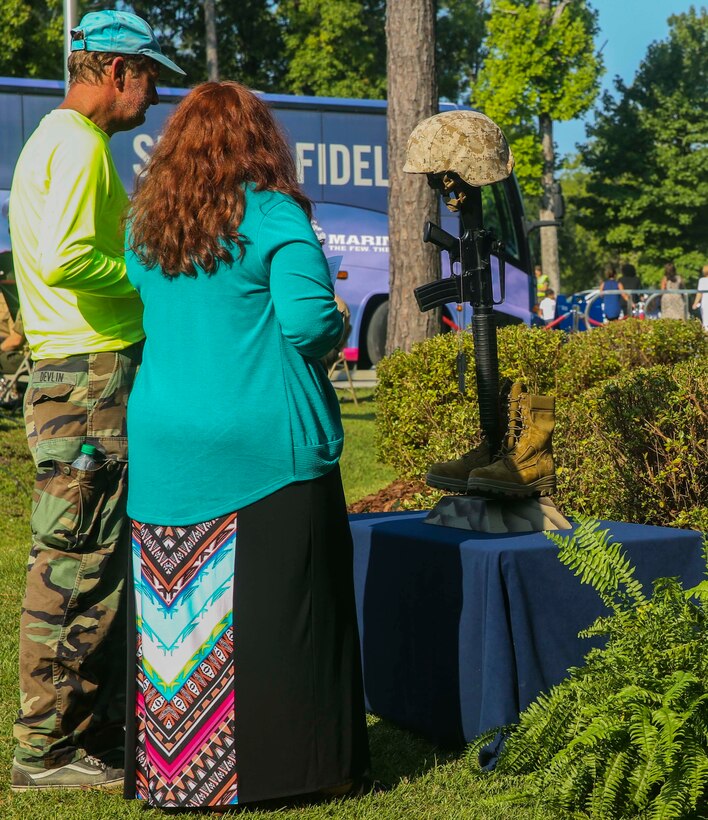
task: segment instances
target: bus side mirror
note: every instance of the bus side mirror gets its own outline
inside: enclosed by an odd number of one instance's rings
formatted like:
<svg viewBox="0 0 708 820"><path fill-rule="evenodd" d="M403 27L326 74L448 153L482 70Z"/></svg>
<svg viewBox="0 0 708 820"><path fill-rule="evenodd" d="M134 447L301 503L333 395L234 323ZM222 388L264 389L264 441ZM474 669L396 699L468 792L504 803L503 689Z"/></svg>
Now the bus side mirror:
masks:
<svg viewBox="0 0 708 820"><path fill-rule="evenodd" d="M565 203L560 183L555 181L551 186L550 191L543 196L542 205L543 210L550 211L556 220L563 220L565 213Z"/></svg>
<svg viewBox="0 0 708 820"><path fill-rule="evenodd" d="M524 225L527 235L533 231L544 227L557 226L561 226L565 213L565 203L560 184L559 182L554 182L551 187L550 193L544 195L542 203L543 210L549 211L554 215L554 220L540 220L530 221L524 220Z"/></svg>
<svg viewBox="0 0 708 820"><path fill-rule="evenodd" d="M543 227L548 227L553 226L560 227L563 223L559 218L554 220L542 220L530 221L524 220L524 225L527 235L534 231Z"/></svg>
<svg viewBox="0 0 708 820"><path fill-rule="evenodd" d="M551 207L550 209L554 215L555 219L562 220L565 214L565 203L560 183L554 182L552 186L551 195Z"/></svg>

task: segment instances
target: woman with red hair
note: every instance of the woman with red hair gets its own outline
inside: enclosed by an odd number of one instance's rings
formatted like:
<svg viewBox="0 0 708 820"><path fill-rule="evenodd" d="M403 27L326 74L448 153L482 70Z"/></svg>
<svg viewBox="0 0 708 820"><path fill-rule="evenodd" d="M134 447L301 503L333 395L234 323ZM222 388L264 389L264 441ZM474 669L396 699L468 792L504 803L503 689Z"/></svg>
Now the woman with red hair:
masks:
<svg viewBox="0 0 708 820"><path fill-rule="evenodd" d="M293 159L268 107L253 93L235 82L211 83L196 87L175 110L139 184L128 225L126 258L129 276L144 302L145 350L129 404L130 478L128 513L132 519L136 630L136 687L128 727L126 794L162 808L219 807L315 792L343 793L361 789L369 765L352 572L352 546L338 464L343 438L338 401L319 360L341 338L342 327L325 258L310 225L311 204L298 187Z"/></svg>

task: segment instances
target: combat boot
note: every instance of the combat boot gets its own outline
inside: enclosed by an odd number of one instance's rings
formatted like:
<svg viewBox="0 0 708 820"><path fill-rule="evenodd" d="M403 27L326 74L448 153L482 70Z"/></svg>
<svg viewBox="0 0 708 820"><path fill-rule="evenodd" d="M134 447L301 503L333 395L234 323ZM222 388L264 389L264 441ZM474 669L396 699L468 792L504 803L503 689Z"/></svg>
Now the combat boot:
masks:
<svg viewBox="0 0 708 820"><path fill-rule="evenodd" d="M536 396L524 392L520 394L518 418L511 419L502 455L490 465L473 470L468 478L467 489L468 494L495 495L514 497L526 497L552 494L556 489L555 470L552 452L552 434L555 424L554 397Z"/></svg>
<svg viewBox="0 0 708 820"><path fill-rule="evenodd" d="M491 452L487 441L483 440L479 445L456 459L431 464L425 478L427 485L437 488L462 493L467 492L467 481L470 473L477 468L489 466L501 454ZM510 430L513 440L520 427L520 419L519 400L526 387L520 383L507 380L501 390L500 403L507 421L507 436L502 444L502 449L513 446L509 441Z"/></svg>
<svg viewBox="0 0 708 820"><path fill-rule="evenodd" d="M484 439L479 445L456 459L431 464L425 478L426 485L436 488L461 493L465 493L467 489L467 482L470 472L477 468L487 466L493 461L488 442Z"/></svg>

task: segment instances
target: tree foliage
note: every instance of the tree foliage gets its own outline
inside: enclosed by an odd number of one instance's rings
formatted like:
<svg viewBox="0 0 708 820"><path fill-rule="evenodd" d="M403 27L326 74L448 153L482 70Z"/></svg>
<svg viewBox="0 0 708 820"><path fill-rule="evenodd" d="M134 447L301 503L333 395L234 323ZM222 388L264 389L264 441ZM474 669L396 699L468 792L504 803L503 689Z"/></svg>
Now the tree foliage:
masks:
<svg viewBox="0 0 708 820"><path fill-rule="evenodd" d="M525 193L539 195L543 166L537 118L545 114L555 121L565 121L579 116L589 109L597 94L602 66L601 58L594 50L594 38L597 32L597 13L583 0L554 0L547 11L534 0L494 0L488 26L483 67L472 89L471 104L481 109L505 130L517 160L516 172Z"/></svg>
<svg viewBox="0 0 708 820"><path fill-rule="evenodd" d="M385 0L282 0L278 5L278 16L285 32L284 39L289 62L285 89L290 92L334 96L383 98L387 93L384 34ZM436 39L436 65L440 97L454 101L460 100L468 90L479 68L485 16L483 0L440 0L437 4Z"/></svg>
<svg viewBox="0 0 708 820"><path fill-rule="evenodd" d="M651 44L631 86L616 79L617 99L606 93L594 123L588 130L590 140L583 150L583 159L590 173L586 197L582 201L581 223L597 233L608 253L638 253L644 278L657 280L659 265L673 259L684 273L699 267L708 253L708 123L708 67L705 56L708 45L708 12L692 10L669 18L669 34L666 40Z"/></svg>
<svg viewBox="0 0 708 820"><path fill-rule="evenodd" d="M241 0L237 3L215 0L220 77L236 79L261 91L380 99L386 96L385 34L385 0ZM0 58L0 75L63 78L62 0L4 0L0 5L0 32L4 48ZM458 102L467 92L479 67L485 17L483 0L438 0L437 11L438 79L441 97ZM178 0L119 2L115 6L133 11L146 19L157 32L164 52L187 71L187 81L166 71L160 80L163 85L194 84L207 80L204 5L201 0ZM106 6L95 0L79 3L79 14Z"/></svg>
<svg viewBox="0 0 708 820"><path fill-rule="evenodd" d="M436 38L436 67L440 97L457 103L467 97L481 67L483 43L487 16L484 0L438 0L437 5Z"/></svg>
<svg viewBox="0 0 708 820"><path fill-rule="evenodd" d="M565 292L574 293L595 287L601 278L604 265L609 261L608 252L601 244L601 232L594 232L585 227L581 221L585 213L589 175L588 170L582 167L580 157L576 155L565 164L561 178L566 207L566 213L559 235L559 247L562 277Z"/></svg>
<svg viewBox="0 0 708 820"><path fill-rule="evenodd" d="M218 57L220 76L225 79L236 79L253 88L264 91L281 91L287 66L284 49L282 28L274 14L270 0L244 0L234 3L217 0L215 5L218 43ZM203 3L198 0L163 0L159 3L141 2L125 5L150 22L158 34L163 51L187 72L186 82L191 85L207 80L205 24ZM179 85L185 83L185 79L165 71L160 79L163 84Z"/></svg>
<svg viewBox="0 0 708 820"><path fill-rule="evenodd" d="M0 75L16 77L35 77L49 79L62 79L64 75L63 62L63 21L61 0L4 0L0 5L0 41L2 45L0 52Z"/></svg>
<svg viewBox="0 0 708 820"><path fill-rule="evenodd" d="M285 80L288 91L295 93L328 96L384 98L386 85L386 53L384 23L385 0L284 0L278 4L278 14L284 33L284 41L288 62Z"/></svg>

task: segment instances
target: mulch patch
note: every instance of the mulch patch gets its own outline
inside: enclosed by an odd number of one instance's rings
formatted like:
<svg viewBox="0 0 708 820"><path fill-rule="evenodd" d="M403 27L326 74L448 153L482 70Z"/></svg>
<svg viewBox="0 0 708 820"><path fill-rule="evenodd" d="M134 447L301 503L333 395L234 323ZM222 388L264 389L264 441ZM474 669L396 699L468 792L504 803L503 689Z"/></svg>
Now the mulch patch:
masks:
<svg viewBox="0 0 708 820"><path fill-rule="evenodd" d="M422 481L398 479L375 493L368 495L348 506L348 513L386 512L398 509L402 500L407 499L427 489L426 485Z"/></svg>

